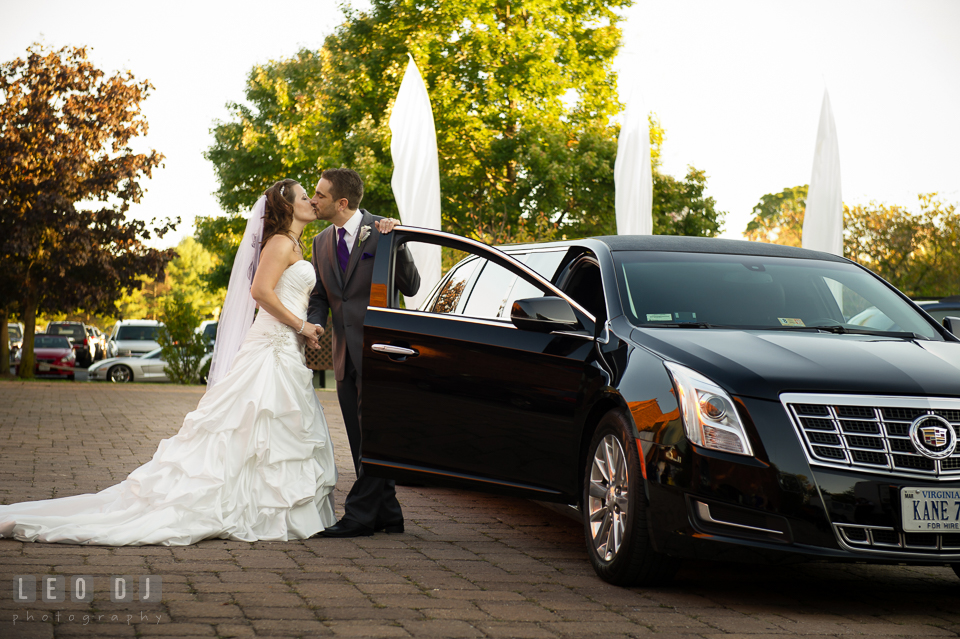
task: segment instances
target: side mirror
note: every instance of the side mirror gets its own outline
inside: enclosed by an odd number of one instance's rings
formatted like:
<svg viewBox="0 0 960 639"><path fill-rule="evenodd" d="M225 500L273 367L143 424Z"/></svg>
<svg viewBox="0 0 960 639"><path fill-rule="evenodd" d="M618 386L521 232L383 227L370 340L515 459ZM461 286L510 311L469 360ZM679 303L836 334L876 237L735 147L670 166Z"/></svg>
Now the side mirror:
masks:
<svg viewBox="0 0 960 639"><path fill-rule="evenodd" d="M557 330L579 330L581 327L570 305L561 298L553 296L522 299L514 302L511 311L511 321L518 329L547 333Z"/></svg>
<svg viewBox="0 0 960 639"><path fill-rule="evenodd" d="M960 337L960 317L951 317L947 316L942 320L942 324L945 328L956 336Z"/></svg>

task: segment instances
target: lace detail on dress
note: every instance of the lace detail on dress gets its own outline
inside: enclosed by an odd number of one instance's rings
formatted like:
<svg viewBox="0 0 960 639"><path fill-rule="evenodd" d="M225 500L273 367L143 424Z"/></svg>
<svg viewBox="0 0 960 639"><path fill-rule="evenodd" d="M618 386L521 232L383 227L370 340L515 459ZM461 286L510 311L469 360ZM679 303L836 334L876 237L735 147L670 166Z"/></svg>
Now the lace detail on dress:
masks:
<svg viewBox="0 0 960 639"><path fill-rule="evenodd" d="M270 342L273 349L276 367L280 365L280 359L283 348L289 343L290 329L286 325L278 324L274 329L270 337Z"/></svg>

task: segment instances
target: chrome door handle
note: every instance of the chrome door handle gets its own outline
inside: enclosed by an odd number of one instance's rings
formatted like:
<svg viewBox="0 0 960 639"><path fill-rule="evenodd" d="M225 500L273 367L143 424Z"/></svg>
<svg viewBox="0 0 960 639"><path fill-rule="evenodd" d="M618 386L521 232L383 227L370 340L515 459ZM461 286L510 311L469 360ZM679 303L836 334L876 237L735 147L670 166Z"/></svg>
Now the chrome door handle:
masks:
<svg viewBox="0 0 960 639"><path fill-rule="evenodd" d="M414 357L420 354L416 350L408 348L386 344L372 344L372 351L383 353L390 355L406 357Z"/></svg>

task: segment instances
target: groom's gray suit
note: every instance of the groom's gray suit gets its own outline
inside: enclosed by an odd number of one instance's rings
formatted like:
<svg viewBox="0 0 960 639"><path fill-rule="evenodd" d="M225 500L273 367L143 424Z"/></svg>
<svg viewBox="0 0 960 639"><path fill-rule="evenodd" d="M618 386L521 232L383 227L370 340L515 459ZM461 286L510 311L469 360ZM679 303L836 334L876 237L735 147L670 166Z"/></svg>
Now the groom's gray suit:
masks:
<svg viewBox="0 0 960 639"><path fill-rule="evenodd" d="M332 349L338 396L358 478L346 499L344 518L375 529L385 525L403 522L402 512L396 498L395 481L364 476L360 464L362 442L361 433L362 385L361 380L364 318L369 301L373 269L380 234L373 222L383 218L361 209L362 217L346 271L341 270L337 256L337 235L335 226L330 226L314 238L312 261L316 271L317 282L310 299L307 321L326 327L328 312L332 312L333 324ZM402 249L397 254L395 269L395 282L399 291L408 296L416 294L420 285L420 276L408 250ZM360 243L365 226L370 228L370 235Z"/></svg>

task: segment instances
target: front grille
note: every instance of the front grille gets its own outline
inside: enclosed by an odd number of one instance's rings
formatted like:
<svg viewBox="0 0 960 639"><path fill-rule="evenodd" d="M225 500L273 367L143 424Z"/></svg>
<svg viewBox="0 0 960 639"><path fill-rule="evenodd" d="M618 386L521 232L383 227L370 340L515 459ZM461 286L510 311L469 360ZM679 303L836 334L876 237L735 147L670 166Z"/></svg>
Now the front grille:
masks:
<svg viewBox="0 0 960 639"><path fill-rule="evenodd" d="M888 527L864 526L849 524L834 524L835 529L843 543L852 549L891 552L899 554L928 555L955 555L960 552L960 534L954 533L939 534L935 533L904 533Z"/></svg>
<svg viewBox="0 0 960 639"><path fill-rule="evenodd" d="M938 460L920 454L910 437L911 422L925 415L937 415L949 422L956 435L960 439L960 400L944 398L908 398L797 394L783 394L781 399L803 443L810 464L837 468L858 469L901 477L919 477L927 479L960 480L960 442L950 457Z"/></svg>

